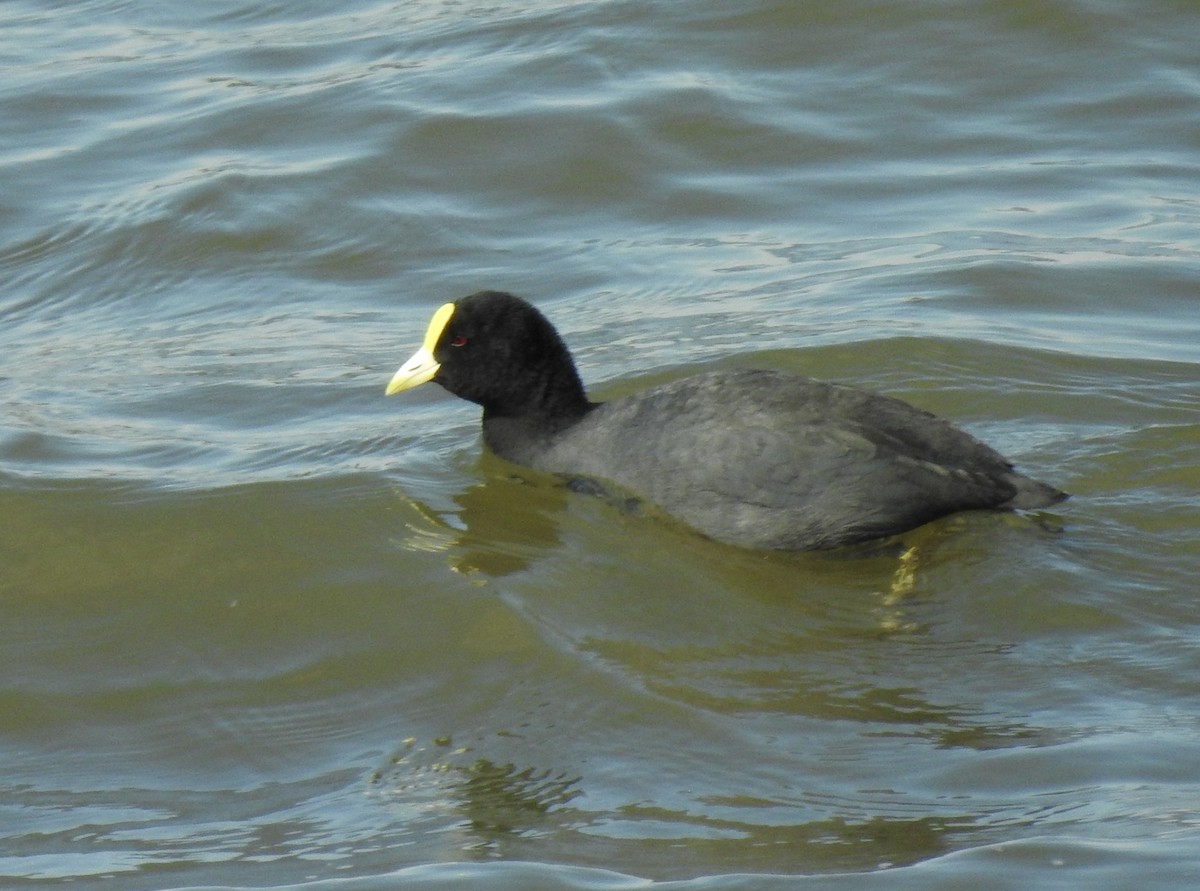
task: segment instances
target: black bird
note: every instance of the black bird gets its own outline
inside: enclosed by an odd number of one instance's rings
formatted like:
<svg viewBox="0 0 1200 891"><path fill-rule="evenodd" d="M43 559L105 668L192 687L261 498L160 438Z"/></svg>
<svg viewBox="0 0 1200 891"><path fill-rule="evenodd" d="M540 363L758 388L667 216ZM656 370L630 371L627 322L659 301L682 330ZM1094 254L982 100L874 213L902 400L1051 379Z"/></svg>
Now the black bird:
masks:
<svg viewBox="0 0 1200 891"><path fill-rule="evenodd" d="M1066 499L1068 494L1016 472L1002 455L948 422L897 399L855 388L770 370L721 370L698 374L602 404L589 401L569 351L551 323L530 303L504 292L484 291L442 306L432 317L421 348L396 372L385 392L390 395L432 380L457 396L483 406L483 440L494 453L516 464L574 479L613 483L660 506L670 514L713 539L747 547L796 550L828 548L898 534L953 512L974 509L1037 509Z"/></svg>

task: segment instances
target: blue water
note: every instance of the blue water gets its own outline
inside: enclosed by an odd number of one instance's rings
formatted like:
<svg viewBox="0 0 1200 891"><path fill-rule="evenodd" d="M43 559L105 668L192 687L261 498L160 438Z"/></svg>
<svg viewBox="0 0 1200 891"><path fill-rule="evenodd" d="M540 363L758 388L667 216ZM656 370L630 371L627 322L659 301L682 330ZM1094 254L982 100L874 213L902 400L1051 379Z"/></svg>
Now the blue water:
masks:
<svg viewBox="0 0 1200 891"><path fill-rule="evenodd" d="M1200 653L1194 594L1200 571L1200 128L1200 9L1193 2L627 3L186 4L168 1L0 4L0 811L0 886L102 888L955 888L1171 889L1198 882ZM922 531L913 591L897 594L895 555L771 556L737 551L522 475L480 450L477 409L430 388L384 400L383 387L440 303L482 288L506 288L533 300L558 324L595 396L615 396L690 370L755 364L870 386L954 419L1074 498L1046 517L956 517Z"/></svg>

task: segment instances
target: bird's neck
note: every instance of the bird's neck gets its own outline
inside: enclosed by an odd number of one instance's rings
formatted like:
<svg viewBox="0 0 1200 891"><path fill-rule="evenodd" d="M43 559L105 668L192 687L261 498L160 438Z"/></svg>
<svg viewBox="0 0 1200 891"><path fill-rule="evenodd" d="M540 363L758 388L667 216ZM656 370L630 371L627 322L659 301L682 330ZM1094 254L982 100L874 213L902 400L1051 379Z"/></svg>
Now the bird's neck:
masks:
<svg viewBox="0 0 1200 891"><path fill-rule="evenodd" d="M575 423L587 414L594 406L587 398L582 382L573 364L569 360L563 364L557 364L540 369L535 373L514 378L510 387L503 389L497 388L483 404L485 424L489 419L506 419L519 420L527 424L561 428Z"/></svg>
<svg viewBox="0 0 1200 891"><path fill-rule="evenodd" d="M493 452L513 462L530 466L536 464L536 456L552 445L559 436L577 424L599 404L589 401L573 366L568 374L561 369L556 373L547 375L537 382L528 381L521 389L521 398L507 402L495 402L484 405L482 424L484 441Z"/></svg>
<svg viewBox="0 0 1200 891"><path fill-rule="evenodd" d="M514 463L531 467L539 467L539 457L552 447L562 434L574 427L582 418L584 414L568 417L558 414L553 415L527 414L516 416L499 415L485 410L482 425L483 440L493 453ZM589 404L589 410L596 406Z"/></svg>

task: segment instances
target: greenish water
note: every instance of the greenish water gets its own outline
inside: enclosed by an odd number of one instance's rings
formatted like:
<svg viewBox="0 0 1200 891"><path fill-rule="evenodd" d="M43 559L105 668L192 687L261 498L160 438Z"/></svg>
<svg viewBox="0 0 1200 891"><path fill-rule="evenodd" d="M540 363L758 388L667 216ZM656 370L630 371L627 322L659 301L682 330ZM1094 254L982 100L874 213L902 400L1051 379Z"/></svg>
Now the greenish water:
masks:
<svg viewBox="0 0 1200 891"><path fill-rule="evenodd" d="M0 886L98 888L900 888L1179 889L1200 880L1200 630L1195 607L1200 565L1200 200L1196 5L1184 2L747 4L569 3L250 4L8 2L0 13L0 737ZM614 396L698 368L754 364L862 384L953 418L1074 498L1044 517L958 516L924 529L912 593L896 596L894 554L766 555L719 546L652 517L627 515L480 453L477 410L430 387L385 401L382 388L439 303L490 286L534 299L561 327L595 396Z"/></svg>

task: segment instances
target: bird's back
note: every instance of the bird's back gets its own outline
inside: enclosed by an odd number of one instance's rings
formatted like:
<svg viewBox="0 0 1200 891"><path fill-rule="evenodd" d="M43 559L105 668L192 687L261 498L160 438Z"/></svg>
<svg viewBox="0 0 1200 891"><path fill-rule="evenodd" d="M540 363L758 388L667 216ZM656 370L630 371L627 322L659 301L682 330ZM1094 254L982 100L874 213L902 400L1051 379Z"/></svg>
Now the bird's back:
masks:
<svg viewBox="0 0 1200 891"><path fill-rule="evenodd" d="M1016 473L1000 454L944 420L890 397L780 372L747 370L711 372L665 384L600 406L524 461L542 470L611 481L655 503L679 519L715 539L751 547L798 549L830 547L897 533L955 511L977 508L1042 506L1066 496Z"/></svg>

